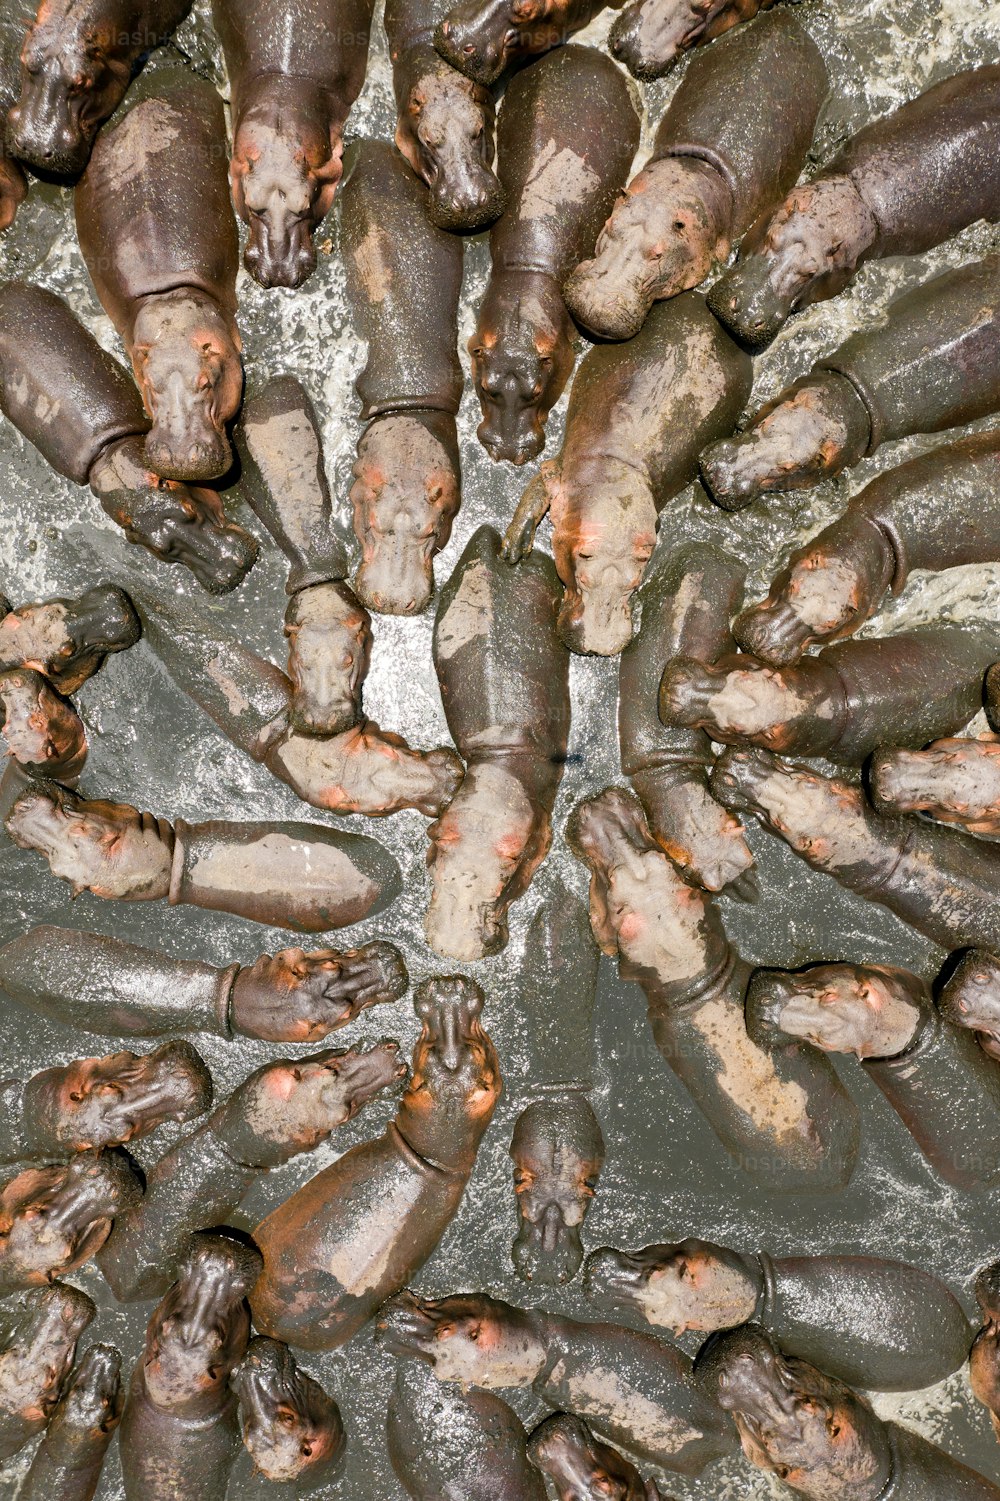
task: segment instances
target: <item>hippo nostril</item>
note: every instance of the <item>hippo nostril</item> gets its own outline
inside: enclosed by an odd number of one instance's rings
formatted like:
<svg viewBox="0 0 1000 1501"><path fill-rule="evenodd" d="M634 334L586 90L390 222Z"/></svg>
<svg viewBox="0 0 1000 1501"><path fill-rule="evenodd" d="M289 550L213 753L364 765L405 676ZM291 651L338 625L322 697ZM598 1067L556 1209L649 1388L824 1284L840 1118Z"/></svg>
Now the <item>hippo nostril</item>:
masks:
<svg viewBox="0 0 1000 1501"><path fill-rule="evenodd" d="M467 56L471 56L475 54L476 49L474 43L468 43L463 46L463 53Z"/></svg>

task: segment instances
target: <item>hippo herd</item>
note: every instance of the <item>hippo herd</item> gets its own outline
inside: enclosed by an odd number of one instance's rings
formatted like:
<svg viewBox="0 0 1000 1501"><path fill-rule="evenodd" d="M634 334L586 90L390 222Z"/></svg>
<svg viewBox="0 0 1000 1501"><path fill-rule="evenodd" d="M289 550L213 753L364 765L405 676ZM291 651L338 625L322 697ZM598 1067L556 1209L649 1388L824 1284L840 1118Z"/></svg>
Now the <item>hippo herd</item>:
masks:
<svg viewBox="0 0 1000 1501"><path fill-rule="evenodd" d="M0 949L0 984L14 1015L117 1041L0 1085L0 1464L18 1456L17 1501L93 1501L116 1433L126 1501L226 1501L227 1495L336 1495L351 1434L332 1395L304 1367L368 1327L396 1370L380 1442L413 1501L674 1501L664 1491L739 1455L807 1501L1000 1501L1000 1486L878 1410L870 1394L916 1392L962 1370L1000 1435L1000 1262L977 1275L978 1332L963 1288L862 1246L784 1256L701 1238L586 1251L584 1229L606 1158L594 1015L602 953L645 994L653 1043L736 1178L767 1193L836 1195L853 1179L864 1113L829 1055L854 1055L936 1180L959 1193L990 1192L1000 1171L1000 626L937 621L878 635L866 628L913 573L1000 562L1000 428L978 426L881 473L785 560L762 599L747 599L739 546L657 539L668 504L697 479L722 514L841 475L888 442L960 428L1000 412L1000 253L929 276L749 417L755 358L802 308L840 293L869 260L922 254L1000 212L1000 61L945 77L864 126L815 171L828 62L790 8L749 0L387 0L384 19L398 120L394 141L344 138L368 66L373 0L210 0L229 97L171 39L191 0L44 0L0 19L0 231L10 227L35 178L67 185L85 269L129 362L107 351L54 289L18 279L0 286L0 411L63 479L87 488L125 537L214 597L240 589L263 543L227 513L244 503L287 567L284 669L257 653L219 601L165 588L109 546L105 578L78 596L0 603L0 817L9 843L101 901L185 905L298 934L325 935L388 911L406 880L387 845L342 820L413 812L428 820L422 943L452 967L415 983L412 1058L390 1037L329 1047L329 1035L410 991L404 956L383 938L216 964L49 922L19 931ZM76 691L139 640L218 731L314 810L303 821L175 817L81 791L89 740ZM504 1086L484 966L508 946L511 917L557 840L569 857L526 925L518 975L533 1075L512 1135L514 1272L552 1306L519 1307L482 1289L429 1299L411 1286L462 1210ZM294 372L244 383L238 272L290 293L316 272L321 226L336 200L346 297L364 353L349 535L327 481L320 414ZM937 979L879 962L864 945L796 970L760 967L728 937L723 898L755 898L749 816L809 866L885 909L948 956ZM488 231L491 267L467 346L488 458L522 467L544 453L549 413L570 389L560 450L540 463L504 526L475 529L446 581L434 573L461 504L459 307L467 235ZM418 748L366 716L364 694L378 615L418 616L434 603L431 655L451 744ZM555 807L570 755L572 655L617 659L620 783L589 792L560 824ZM122 1305L155 1304L131 1375L114 1344L79 1345L98 1308L68 1277L86 1266ZM323 1164L245 1231L239 1208L271 1172L317 1151ZM278 1052L219 1099L198 1034L240 1056L252 1038ZM640 169L640 80L662 79L691 51ZM338 1148L336 1133L376 1099L394 1109L381 1134ZM605 8L617 11L605 50L568 40ZM129 1148L166 1127L171 1144L143 1171ZM521 1390L550 1411L530 1433L506 1395ZM568 1317L558 1291L576 1278L592 1318ZM252 1463L250 1491L233 1479L242 1447ZM552 556L535 545L548 516Z"/></svg>

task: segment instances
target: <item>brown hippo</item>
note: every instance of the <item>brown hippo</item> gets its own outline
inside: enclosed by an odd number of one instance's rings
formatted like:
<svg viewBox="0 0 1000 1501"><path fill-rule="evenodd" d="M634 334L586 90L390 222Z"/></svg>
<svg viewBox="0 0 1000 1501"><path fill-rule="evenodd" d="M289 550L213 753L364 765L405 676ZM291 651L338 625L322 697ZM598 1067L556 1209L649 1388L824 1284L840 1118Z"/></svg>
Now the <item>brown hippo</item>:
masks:
<svg viewBox="0 0 1000 1501"><path fill-rule="evenodd" d="M315 1379L299 1367L288 1347L275 1340L259 1336L251 1340L243 1360L231 1376L230 1383L238 1398L242 1440L253 1462L255 1473L276 1484L294 1484L298 1496L335 1481L341 1468L346 1440L338 1405Z"/></svg>
<svg viewBox="0 0 1000 1501"><path fill-rule="evenodd" d="M56 1407L73 1364L77 1341L97 1312L91 1299L74 1287L57 1283L29 1292L0 1340L0 1462L12 1457L45 1428ZM50 1492L46 1501L55 1501Z"/></svg>
<svg viewBox="0 0 1000 1501"><path fill-rule="evenodd" d="M236 211L249 228L244 260L247 271L264 287L299 287L317 264L312 235L331 207L342 169L344 123L365 79L374 0L213 0L213 17L223 47L232 93L233 143L230 176Z"/></svg>
<svg viewBox="0 0 1000 1501"><path fill-rule="evenodd" d="M121 1354L114 1346L100 1344L89 1347L76 1365L53 1412L18 1496L23 1501L92 1501L100 1481L105 1455L119 1425L124 1402L120 1376Z"/></svg>
<svg viewBox="0 0 1000 1501"><path fill-rule="evenodd" d="M0 1296L27 1286L44 1285L77 1268L93 1257L110 1234L115 1218L137 1202L142 1188L123 1153L80 1152L67 1163L25 1169L0 1189Z"/></svg>

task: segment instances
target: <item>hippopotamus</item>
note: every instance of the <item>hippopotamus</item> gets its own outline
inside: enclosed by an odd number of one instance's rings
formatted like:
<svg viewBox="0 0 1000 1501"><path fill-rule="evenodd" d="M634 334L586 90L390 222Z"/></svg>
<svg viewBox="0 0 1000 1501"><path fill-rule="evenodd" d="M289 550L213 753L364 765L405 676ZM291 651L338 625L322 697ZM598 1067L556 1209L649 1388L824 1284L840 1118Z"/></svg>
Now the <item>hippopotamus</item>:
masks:
<svg viewBox="0 0 1000 1501"><path fill-rule="evenodd" d="M0 1189L0 1290L4 1295L23 1287L44 1285L84 1264L93 1257L110 1234L115 1217L137 1202L142 1187L123 1154L80 1152L67 1163L26 1168Z"/></svg>
<svg viewBox="0 0 1000 1501"><path fill-rule="evenodd" d="M221 631L215 617L184 601L168 605L140 587L132 591L143 618L145 639L177 684L237 747L264 765L312 806L334 812L387 816L405 808L416 808L428 817L436 817L454 795L464 772L458 756L447 746L421 752L360 714L361 689L368 662L368 635L356 616L368 617L355 602L342 611L328 608L336 589L305 589L295 596L285 624L294 620L292 655L298 686L268 660ZM319 718L360 716L359 720L339 734L323 736L312 733ZM317 599L320 623L313 630L296 600ZM326 659L331 643L340 650L332 671ZM298 733L293 724L304 715L311 733ZM330 630L339 612L340 626Z"/></svg>
<svg viewBox="0 0 1000 1501"><path fill-rule="evenodd" d="M245 400L234 434L250 503L290 563L285 631L289 646L288 673L294 689L288 719L294 731L315 735L336 735L354 727L361 720L361 689L370 659L371 620L345 580L350 568L347 541L333 515L318 416L309 395L294 376L277 376Z"/></svg>
<svg viewBox="0 0 1000 1501"><path fill-rule="evenodd" d="M344 122L365 81L374 0L213 0L213 19L221 41L232 91L233 142L230 177L236 211L249 228L244 260L247 271L264 287L299 287L317 266L313 234L331 207L342 170Z"/></svg>
<svg viewBox="0 0 1000 1501"><path fill-rule="evenodd" d="M631 0L612 25L608 41L610 51L636 78L652 80L666 75L689 49L706 44L738 25L750 20L773 4L775 0Z"/></svg>
<svg viewBox="0 0 1000 1501"><path fill-rule="evenodd" d="M956 737L937 740L920 751L894 747L877 750L868 769L868 784L873 803L882 811L919 812L943 822L959 825L975 835L1000 836L1000 738L992 736L974 739Z"/></svg>
<svg viewBox="0 0 1000 1501"><path fill-rule="evenodd" d="M1000 959L987 951L974 949L961 957L941 989L937 1001L939 1012L952 1025L972 1032L986 1055L1000 1061Z"/></svg>
<svg viewBox="0 0 1000 1501"><path fill-rule="evenodd" d="M733 1415L745 1455L758 1468L777 1476L796 1494L813 1501L949 1501L999 1501L1000 1489L913 1431L880 1420L868 1403L849 1387L809 1363L785 1356L763 1329L753 1324L712 1338L699 1355L694 1375L699 1387Z"/></svg>
<svg viewBox="0 0 1000 1501"><path fill-rule="evenodd" d="M241 1434L256 1473L270 1483L294 1485L299 1496L338 1479L346 1443L339 1407L318 1382L298 1366L289 1348L275 1340L259 1336L251 1340L243 1360L230 1377L230 1385L238 1397Z"/></svg>
<svg viewBox="0 0 1000 1501"><path fill-rule="evenodd" d="M795 187L776 212L764 215L744 242L739 263L711 288L708 305L735 336L755 350L768 346L792 311L835 295L851 282L859 267L871 259L921 253L945 241L979 219L1000 219L1000 65L993 64L968 70L938 82L902 107L864 127L813 180Z"/></svg>
<svg viewBox="0 0 1000 1501"><path fill-rule="evenodd" d="M224 1234L194 1235L177 1282L158 1305L149 1321L144 1351L133 1370L120 1430L120 1449L126 1501L150 1501L151 1497L170 1497L172 1501L224 1501L230 1469L240 1443L236 1396L228 1380L246 1354L251 1329L246 1295L260 1269L260 1255L252 1246Z"/></svg>
<svg viewBox="0 0 1000 1501"><path fill-rule="evenodd" d="M353 584L363 604L381 613L414 614L424 610L434 590L433 557L446 545L460 502L461 487L456 418L464 384L458 352L458 306L464 255L462 237L435 226L428 216L428 191L388 142L360 141L350 148L341 200L341 238L348 298L358 336L367 344L367 361L356 382L365 429L359 440L351 493L355 532L363 553Z"/></svg>
<svg viewBox="0 0 1000 1501"><path fill-rule="evenodd" d="M19 206L27 194L27 179L20 165L11 153L4 122L17 97L19 86L18 50L23 36L22 28L13 16L0 18L0 233L10 227L14 220Z"/></svg>
<svg viewBox="0 0 1000 1501"><path fill-rule="evenodd" d="M976 1335L969 1356L969 1381L973 1394L990 1412L992 1428L1000 1439L1000 1265L994 1263L980 1271L975 1284L975 1294L982 1313L983 1325Z"/></svg>
<svg viewBox="0 0 1000 1501"><path fill-rule="evenodd" d="M830 874L848 888L883 905L930 940L948 950L977 945L996 950L1000 944L1000 921L995 896L1000 875L1000 850L973 837L908 816L879 814L870 807L860 787L845 780L825 777L812 767L796 765L760 748L729 749L718 759L710 780L714 794L731 810L754 815L812 867Z"/></svg>
<svg viewBox="0 0 1000 1501"><path fill-rule="evenodd" d="M150 1134L169 1121L188 1121L206 1112L212 1100L212 1079L204 1062L190 1042L175 1038L145 1056L122 1050L102 1057L81 1058L40 1071L24 1082L9 1078L3 1081L2 1096L5 1131L3 1154L6 1160L67 1158L84 1151L119 1146Z"/></svg>
<svg viewBox="0 0 1000 1501"><path fill-rule="evenodd" d="M5 741L9 757L28 774L58 781L64 785L75 786L85 764L88 747L85 727L73 705L56 692L41 673L29 668L0 670L0 736Z"/></svg>
<svg viewBox="0 0 1000 1501"><path fill-rule="evenodd" d="M587 1256L583 1290L600 1311L614 1316L626 1309L656 1330L665 1329L678 1337L689 1331L707 1334L753 1321L763 1325L786 1353L804 1360L823 1360L827 1373L866 1390L909 1391L931 1386L957 1371L967 1357L971 1331L964 1310L947 1288L927 1271L894 1260L858 1255L793 1256L776 1259L764 1252L745 1253L693 1237L677 1243L651 1245L631 1254L604 1246Z"/></svg>
<svg viewBox="0 0 1000 1501"><path fill-rule="evenodd" d="M526 62L564 43L568 36L581 29L608 4L608 0L458 0L440 21L434 33L434 44L440 55L466 76L485 86L496 83L507 69ZM622 0L611 0L612 7Z"/></svg>
<svg viewBox="0 0 1000 1501"><path fill-rule="evenodd" d="M853 1053L887 1099L938 1176L959 1188L974 1190L1000 1182L1000 1129L994 1125L1000 1113L1000 1072L967 1032L950 1026L935 1009L927 983L910 972L893 967L855 964L824 964L798 973L762 972L752 981L746 1007L748 1030L757 1040L790 1036L802 1039L827 1053Z"/></svg>
<svg viewBox="0 0 1000 1501"><path fill-rule="evenodd" d="M181 1139L147 1171L144 1196L119 1215L99 1254L99 1267L120 1302L163 1296L175 1278L192 1233L206 1225L225 1224L256 1180L300 1153L313 1151L368 1103L405 1074L396 1043L383 1041L369 1049L327 1050L309 1057L269 1062L254 1072L191 1134Z"/></svg>
<svg viewBox="0 0 1000 1501"><path fill-rule="evenodd" d="M389 1455L395 1475L413 1501L439 1501L444 1495L455 1501L546 1501L544 1483L526 1455L527 1436L519 1416L494 1392L443 1385L422 1361L397 1362L395 1382L388 1406L386 1432Z"/></svg>
<svg viewBox="0 0 1000 1501"><path fill-rule="evenodd" d="M551 845L552 811L565 763L570 723L569 657L556 632L558 582L550 559L541 553L513 570L503 561L499 534L484 525L473 534L440 597L434 629L433 656L449 731L466 764L466 775L458 792L429 830L431 894L423 928L434 952L468 962L500 952L508 940L508 907L525 893Z"/></svg>
<svg viewBox="0 0 1000 1501"><path fill-rule="evenodd" d="M142 74L122 115L101 133L75 192L75 214L80 247L99 300L123 340L151 424L143 448L147 466L163 478L199 483L224 476L234 463L227 430L238 409L242 393L241 339L235 322L238 239L225 168L225 124L222 100L212 85L181 64L165 64Z"/></svg>
<svg viewBox="0 0 1000 1501"><path fill-rule="evenodd" d="M700 283L715 263L723 260L762 213L770 212L795 180L805 158L828 86L826 66L814 43L787 10L765 14L692 61L657 128L651 157L620 197L594 248L572 273L564 287L568 307L581 326L604 338L625 339L636 335L654 301L673 296ZM765 113L756 106L762 92L768 95L772 105Z"/></svg>
<svg viewBox="0 0 1000 1501"><path fill-rule="evenodd" d="M661 548L654 555L646 580L637 595L641 625L619 659L618 700L618 733L621 768L641 804L653 838L688 878L710 892L726 888L730 895L752 900L757 892L752 857L739 821L711 796L707 782L714 755L708 735L701 729L664 724L658 715L659 681L673 660L682 657L710 663L734 649L729 622L742 600L745 568L733 554L709 543L693 543L677 550Z"/></svg>
<svg viewBox="0 0 1000 1501"><path fill-rule="evenodd" d="M682 656L666 666L660 686L659 713L664 723L701 728L716 742L759 745L775 751L810 757L821 756L838 764L861 766L880 745L916 747L966 726L981 708L984 675L1000 651L1000 634L992 627L971 628L938 624L886 637L847 640L787 666L774 666L735 652L711 664Z"/></svg>
<svg viewBox="0 0 1000 1501"><path fill-rule="evenodd" d="M553 1483L558 1501L602 1501L608 1497L615 1497L617 1501L669 1501L654 1480L644 1481L635 1466L615 1449L597 1439L583 1420L571 1413L556 1413L545 1419L530 1435L528 1450L530 1460Z"/></svg>
<svg viewBox="0 0 1000 1501"><path fill-rule="evenodd" d="M553 555L565 592L559 619L560 634L572 651L616 656L632 637L631 599L640 584L655 543L659 513L670 499L697 477L697 457L709 435L731 433L751 389L751 358L730 339L694 291L655 305L640 332L626 343L594 346L580 364L570 394L562 453L545 463L523 493L505 537L505 555L513 564L529 553L540 520L551 510Z"/></svg>
<svg viewBox="0 0 1000 1501"><path fill-rule="evenodd" d="M41 172L74 178L86 167L99 127L116 111L145 55L164 43L189 12L192 0L40 0L34 20L28 24L20 56L20 94L7 113L7 138L12 154Z"/></svg>
<svg viewBox="0 0 1000 1501"><path fill-rule="evenodd" d="M732 629L741 649L777 666L796 661L806 648L850 636L877 612L887 592L901 593L913 569L933 571L1000 560L1000 429L970 435L932 450L880 474L851 499L844 513L795 551L771 583L767 598L741 612Z"/></svg>
<svg viewBox="0 0 1000 1501"><path fill-rule="evenodd" d="M78 1289L58 1282L32 1291L24 1299L0 1341L0 1462L12 1457L45 1428L56 1407L74 1361L77 1341L96 1313L95 1303Z"/></svg>
<svg viewBox="0 0 1000 1501"><path fill-rule="evenodd" d="M57 598L0 611L0 671L26 668L41 674L61 694L73 693L99 669L107 655L130 648L140 638L139 620L127 596L115 586L99 585L74 598Z"/></svg>
<svg viewBox="0 0 1000 1501"><path fill-rule="evenodd" d="M844 1187L851 1175L858 1151L859 1125L856 1109L828 1062L798 1043L790 1048L759 1046L748 1037L742 1009L751 968L730 943L710 896L688 884L653 838L635 798L613 786L577 805L566 827L568 846L591 872L590 909L592 930L602 951L619 959L619 975L642 986L655 1043L729 1153L746 1173L776 1192L834 1192Z"/></svg>
<svg viewBox="0 0 1000 1501"><path fill-rule="evenodd" d="M19 794L4 824L16 846L43 854L55 874L70 882L75 892L87 890L104 899L144 901L166 898L170 904L188 903L211 910L231 912L255 921L313 933L348 925L382 909L394 900L401 886L400 867L387 849L367 836L348 834L318 824L210 821L194 825L179 819L175 825L125 804L86 800L54 784L40 784Z"/></svg>
<svg viewBox="0 0 1000 1501"><path fill-rule="evenodd" d="M124 1401L120 1378L121 1354L113 1345L99 1344L90 1346L74 1368L52 1415L19 1493L22 1501L92 1501L100 1479L105 1456L120 1422Z"/></svg>
<svg viewBox="0 0 1000 1501"><path fill-rule="evenodd" d="M311 1350L328 1350L342 1345L416 1273L433 1252L457 1210L474 1167L479 1143L492 1118L502 1087L495 1046L480 1022L484 994L472 981L458 975L428 979L417 989L414 1004L423 1026L414 1049L411 1077L392 1121L381 1138L355 1146L307 1182L254 1229L254 1239L264 1256L264 1269L251 1297L255 1326L264 1333Z"/></svg>
<svg viewBox="0 0 1000 1501"><path fill-rule="evenodd" d="M384 21L390 54L397 111L395 145L429 189L427 211L432 223L441 228L472 234L488 227L504 209L504 192L492 168L495 151L495 107L492 90L462 74L436 51L432 40L444 8L443 0L387 0Z"/></svg>
<svg viewBox="0 0 1000 1501"><path fill-rule="evenodd" d="M597 1433L678 1474L695 1477L709 1464L734 1450L730 1426L714 1400L704 1397L691 1382L691 1363L680 1351L645 1334L612 1324L582 1322L540 1309L521 1309L480 1292L429 1300L407 1293L388 1307L381 1324L383 1341L394 1354L427 1363L441 1382L488 1389L529 1389L551 1409L570 1409L593 1425Z"/></svg>
<svg viewBox="0 0 1000 1501"><path fill-rule="evenodd" d="M43 925L29 930L0 949L0 984L7 995L38 1014L80 1031L147 1037L199 1031L225 1038L254 1037L273 1042L318 1043L330 1032L349 1024L366 1008L397 1001L407 991L408 977L400 951L380 940L353 950L322 949L307 953L298 947L262 955L250 965L229 964L222 969L201 961L179 959L100 934Z"/></svg>
<svg viewBox="0 0 1000 1501"><path fill-rule="evenodd" d="M84 329L64 301L45 288L12 281L0 289L0 409L58 473L78 485L88 485L103 508L131 542L146 548L158 559L187 566L202 587L215 595L233 589L257 560L257 543L249 532L227 518L218 490L163 479L151 469L144 447L150 423L134 383L120 364ZM239 482L231 488L239 498Z"/></svg>
<svg viewBox="0 0 1000 1501"><path fill-rule="evenodd" d="M725 510L742 509L762 494L810 488L854 465L888 441L963 425L996 411L1000 403L1000 254L940 274L890 301L884 320L864 327L758 412L745 432L708 445L700 458L701 477L713 500Z"/></svg>
<svg viewBox="0 0 1000 1501"><path fill-rule="evenodd" d="M550 900L540 907L528 930L518 981L519 993L535 998L522 1015L527 1034L529 1100L516 1120L510 1144L519 1227L511 1252L516 1271L524 1280L548 1286L560 1285L574 1278L583 1257L581 1233L605 1158L604 1138L590 1098L593 1087L593 1011L596 999L600 955L592 938L586 906L560 882Z"/></svg>
<svg viewBox="0 0 1000 1501"><path fill-rule="evenodd" d="M493 459L523 465L544 448L546 419L569 379L575 359L574 328L563 300L562 285L569 271L588 252L624 183L639 141L639 120L631 91L620 71L601 51L572 44L557 49L512 79L503 97L498 134L498 174L506 198L506 209L490 233L491 271L469 346L473 377L483 416L477 435Z"/></svg>

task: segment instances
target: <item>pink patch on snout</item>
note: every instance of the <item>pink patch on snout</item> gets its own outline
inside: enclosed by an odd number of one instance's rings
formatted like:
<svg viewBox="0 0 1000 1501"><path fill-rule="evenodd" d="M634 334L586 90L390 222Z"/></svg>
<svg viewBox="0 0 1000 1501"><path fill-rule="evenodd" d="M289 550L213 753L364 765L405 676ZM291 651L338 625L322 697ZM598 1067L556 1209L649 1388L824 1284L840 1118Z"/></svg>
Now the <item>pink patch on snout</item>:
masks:
<svg viewBox="0 0 1000 1501"><path fill-rule="evenodd" d="M622 919L619 928L619 937L625 942L630 942L640 937L646 927L646 922L643 916L637 912L631 912Z"/></svg>

